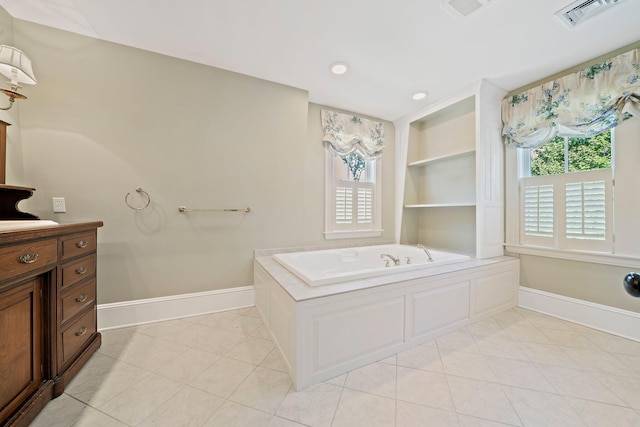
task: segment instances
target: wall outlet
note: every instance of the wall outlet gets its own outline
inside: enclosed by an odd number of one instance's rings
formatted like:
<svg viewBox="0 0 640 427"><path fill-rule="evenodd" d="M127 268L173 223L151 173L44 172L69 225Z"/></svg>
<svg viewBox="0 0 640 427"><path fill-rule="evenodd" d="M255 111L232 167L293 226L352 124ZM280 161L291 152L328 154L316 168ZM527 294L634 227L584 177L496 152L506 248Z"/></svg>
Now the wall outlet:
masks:
<svg viewBox="0 0 640 427"><path fill-rule="evenodd" d="M64 213L66 212L65 199L64 197L54 197L52 198L53 204L53 212L56 213Z"/></svg>

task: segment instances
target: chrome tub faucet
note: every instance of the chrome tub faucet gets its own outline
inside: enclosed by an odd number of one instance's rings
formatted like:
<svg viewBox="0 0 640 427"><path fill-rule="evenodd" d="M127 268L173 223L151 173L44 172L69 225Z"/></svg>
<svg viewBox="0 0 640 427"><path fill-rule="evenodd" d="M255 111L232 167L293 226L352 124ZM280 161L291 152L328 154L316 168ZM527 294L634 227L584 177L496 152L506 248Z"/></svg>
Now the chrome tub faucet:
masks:
<svg viewBox="0 0 640 427"><path fill-rule="evenodd" d="M417 244L417 247L423 249L425 252L428 258L429 262L433 262L433 259L427 247L421 244Z"/></svg>
<svg viewBox="0 0 640 427"><path fill-rule="evenodd" d="M387 262L386 266L389 266L389 260L393 261L393 262L395 266L399 266L400 265L400 261L399 257L395 257L391 255L387 254L382 254L381 253L380 258L388 257L390 259L386 260Z"/></svg>

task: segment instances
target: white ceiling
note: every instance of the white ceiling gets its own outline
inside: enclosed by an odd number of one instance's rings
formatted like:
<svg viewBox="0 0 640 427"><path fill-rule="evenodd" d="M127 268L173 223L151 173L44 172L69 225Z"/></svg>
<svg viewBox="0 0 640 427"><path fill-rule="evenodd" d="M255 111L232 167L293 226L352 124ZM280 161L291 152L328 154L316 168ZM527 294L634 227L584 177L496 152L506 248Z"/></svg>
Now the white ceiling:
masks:
<svg viewBox="0 0 640 427"><path fill-rule="evenodd" d="M89 36L197 62L308 90L310 101L392 121L483 78L509 91L640 40L640 0L626 0L570 30L553 14L572 0L495 0L465 18L455 16L443 8L439 0L0 0L0 4L14 17ZM348 74L338 77L329 74L329 64L342 60L351 66ZM410 96L421 89L430 92L426 100L414 101ZM32 58L37 78L37 58Z"/></svg>

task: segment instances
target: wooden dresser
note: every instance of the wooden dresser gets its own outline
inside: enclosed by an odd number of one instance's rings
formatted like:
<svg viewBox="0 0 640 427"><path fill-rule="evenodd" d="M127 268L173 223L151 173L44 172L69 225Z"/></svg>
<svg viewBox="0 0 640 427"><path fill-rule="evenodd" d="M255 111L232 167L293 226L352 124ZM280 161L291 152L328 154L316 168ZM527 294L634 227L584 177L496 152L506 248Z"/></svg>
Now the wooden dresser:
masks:
<svg viewBox="0 0 640 427"><path fill-rule="evenodd" d="M0 232L0 426L27 426L48 401L62 394L65 387L101 344L101 335L97 332L96 313L96 262L97 230L103 222L91 222Z"/></svg>

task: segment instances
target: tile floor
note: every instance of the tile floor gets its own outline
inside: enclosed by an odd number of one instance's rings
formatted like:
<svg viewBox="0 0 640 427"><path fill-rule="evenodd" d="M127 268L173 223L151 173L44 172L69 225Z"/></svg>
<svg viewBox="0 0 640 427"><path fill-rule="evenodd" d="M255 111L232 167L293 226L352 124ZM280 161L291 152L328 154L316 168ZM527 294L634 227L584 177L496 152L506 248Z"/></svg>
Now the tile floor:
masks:
<svg viewBox="0 0 640 427"><path fill-rule="evenodd" d="M32 426L219 426L223 427L378 426L496 427L501 426L640 426L640 344L520 308L509 310L417 347L298 392L293 390L280 358L268 337L255 309L251 308L104 332L102 346L60 397L49 403Z"/></svg>

